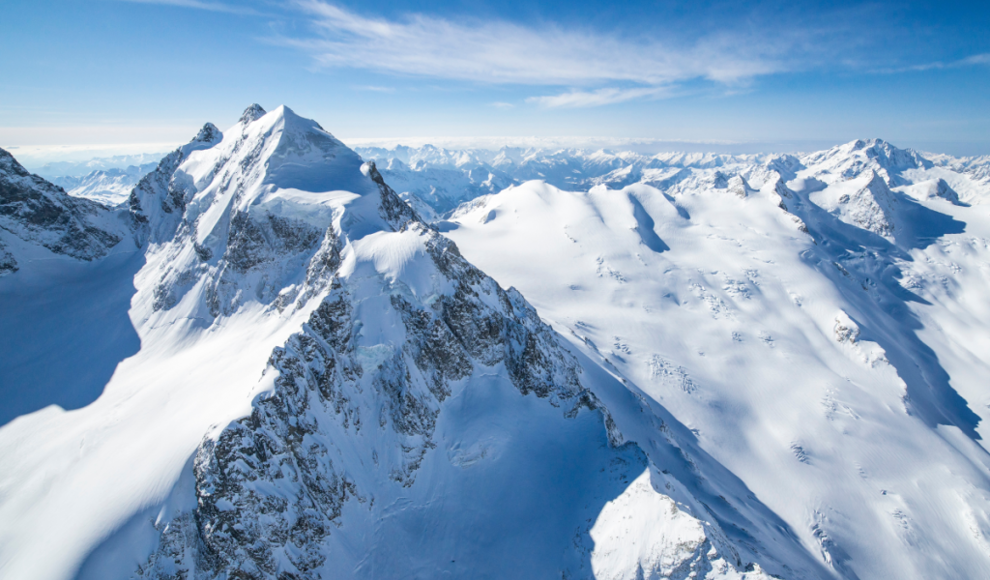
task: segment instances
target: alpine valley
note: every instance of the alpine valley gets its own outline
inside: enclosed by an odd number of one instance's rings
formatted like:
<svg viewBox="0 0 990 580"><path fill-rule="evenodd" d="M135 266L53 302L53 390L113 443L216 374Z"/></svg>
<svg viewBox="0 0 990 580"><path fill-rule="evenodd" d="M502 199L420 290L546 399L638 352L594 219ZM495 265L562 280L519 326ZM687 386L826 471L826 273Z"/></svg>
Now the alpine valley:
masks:
<svg viewBox="0 0 990 580"><path fill-rule="evenodd" d="M859 140L812 154L743 156L534 149L349 148L317 124L282 106L269 113L254 104L224 133L211 124L156 164L48 182L0 151L0 577L21 580L277 580L430 578L513 579L942 579L990 577L990 386L990 158L958 158L899 149L881 140Z"/></svg>

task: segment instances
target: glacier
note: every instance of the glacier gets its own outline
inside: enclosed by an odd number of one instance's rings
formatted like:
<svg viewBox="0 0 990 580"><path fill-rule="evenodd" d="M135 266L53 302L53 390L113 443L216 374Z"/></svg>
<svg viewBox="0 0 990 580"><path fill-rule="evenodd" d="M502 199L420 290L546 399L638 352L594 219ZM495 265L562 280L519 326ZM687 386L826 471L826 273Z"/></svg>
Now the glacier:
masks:
<svg viewBox="0 0 990 580"><path fill-rule="evenodd" d="M225 132L211 124L101 204L33 175L0 151L0 330L6 359L0 373L0 576L30 579L557 578L958 578L990 575L990 464L984 444L990 345L985 289L990 273L989 160L954 158L899 149L881 140L863 140L805 155L727 155L524 149L352 148L283 105L270 112L254 104Z"/></svg>

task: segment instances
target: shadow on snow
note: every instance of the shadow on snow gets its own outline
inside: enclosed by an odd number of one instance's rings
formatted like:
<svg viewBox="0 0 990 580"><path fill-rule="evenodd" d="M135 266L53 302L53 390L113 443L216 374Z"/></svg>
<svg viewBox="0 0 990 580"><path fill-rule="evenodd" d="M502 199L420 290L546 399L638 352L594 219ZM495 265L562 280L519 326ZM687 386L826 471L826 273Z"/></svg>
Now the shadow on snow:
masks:
<svg viewBox="0 0 990 580"><path fill-rule="evenodd" d="M4 361L0 369L0 427L17 418L54 404L68 411L85 407L99 397L120 362L136 353L140 347L140 340L128 316L131 298L136 291L133 282L134 276L144 263L143 252L134 252L112 255L91 264L65 259L34 262L30 271L23 271L0 279L0 303L4 304L0 319L0 348Z"/></svg>

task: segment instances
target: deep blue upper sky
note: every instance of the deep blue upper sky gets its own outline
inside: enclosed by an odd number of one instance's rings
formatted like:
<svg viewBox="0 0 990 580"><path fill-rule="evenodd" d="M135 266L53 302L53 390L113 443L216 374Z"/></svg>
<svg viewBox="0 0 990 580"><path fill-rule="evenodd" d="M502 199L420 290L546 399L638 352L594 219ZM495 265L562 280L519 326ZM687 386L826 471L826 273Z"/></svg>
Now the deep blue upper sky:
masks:
<svg viewBox="0 0 990 580"><path fill-rule="evenodd" d="M961 154L990 154L990 2L654 2L387 0L376 3L320 0L229 2L206 0L55 0L45 3L5 0L0 25L0 146L183 142L206 120L228 127L251 101L270 109L284 103L342 137L505 136L597 136L764 143L768 149L805 148L864 137L882 137L898 145Z"/></svg>

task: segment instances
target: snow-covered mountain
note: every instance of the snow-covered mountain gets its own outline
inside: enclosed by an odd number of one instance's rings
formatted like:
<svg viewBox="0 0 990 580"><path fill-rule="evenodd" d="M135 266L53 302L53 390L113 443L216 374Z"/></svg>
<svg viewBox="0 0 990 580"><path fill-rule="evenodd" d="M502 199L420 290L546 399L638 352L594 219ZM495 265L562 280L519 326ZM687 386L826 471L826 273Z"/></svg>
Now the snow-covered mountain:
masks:
<svg viewBox="0 0 990 580"><path fill-rule="evenodd" d="M208 123L190 143L169 154L114 209L80 199L0 158L0 239L14 264L0 280L1 395L7 410L0 418L0 576L25 579L426 578L977 578L990 571L990 465L981 442L988 315L984 292L990 223L977 210L988 191L974 174L879 141L857 142L809 156L722 157L561 151L454 152L430 148L357 152L284 106L268 113L255 104L225 133ZM584 192L563 191L552 184L587 186Z"/></svg>
<svg viewBox="0 0 990 580"><path fill-rule="evenodd" d="M114 206L127 200L131 191L143 176L154 170L158 165L158 161L137 166L133 165L123 168L113 168L102 170L95 170L81 177L67 176L54 177L50 182L65 189L69 195L93 200L108 206Z"/></svg>
<svg viewBox="0 0 990 580"><path fill-rule="evenodd" d="M539 180L564 190L586 191L600 184L615 190L636 183L644 183L665 190L700 170L711 169L721 175L739 175L760 181L771 168L787 174L791 171L786 165L801 162L796 156L767 154L741 155L667 152L649 155L628 151L522 148L504 147L498 150L451 150L428 145L417 148L399 146L394 148L366 147L356 149L363 157L377 161L383 174L402 196L425 216L448 216L458 204L532 180ZM884 162L902 169L898 164L913 163L912 168L924 168L926 176L950 181L935 186L947 195L952 195L952 183L976 194L990 187L990 157L962 158L897 150L907 157L894 159L884 157ZM861 142L861 148L870 149L864 140L836 148L803 156L808 159L823 155L836 162L862 163L849 149ZM883 142L874 155L888 155L883 149L892 146ZM833 168L828 171L851 171L858 174L857 167ZM927 181L915 175L907 180ZM828 159L822 159L821 164L828 165ZM878 165L877 171L887 171Z"/></svg>
<svg viewBox="0 0 990 580"><path fill-rule="evenodd" d="M990 190L969 172L951 172L919 155L876 140L858 141L804 157L773 157L759 164L688 170L674 183L659 187L641 184L571 193L541 182L529 182L463 206L445 226L468 258L506 285L518 287L549 322L590 357L640 389L644 398L662 405L693 432L698 445L744 482L749 491L789 525L800 542L843 578L969 578L989 576L988 464L985 419L990 418L990 344L987 284L990 279L990 221L985 210Z"/></svg>

